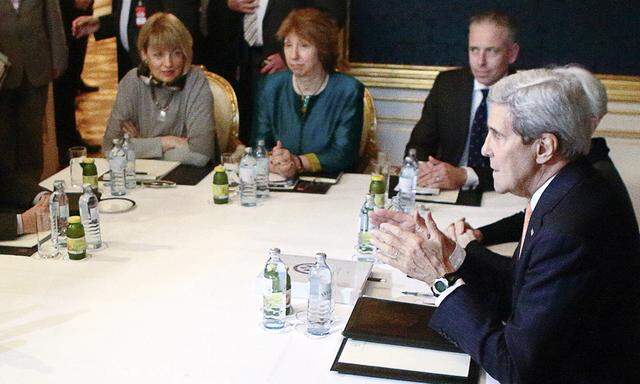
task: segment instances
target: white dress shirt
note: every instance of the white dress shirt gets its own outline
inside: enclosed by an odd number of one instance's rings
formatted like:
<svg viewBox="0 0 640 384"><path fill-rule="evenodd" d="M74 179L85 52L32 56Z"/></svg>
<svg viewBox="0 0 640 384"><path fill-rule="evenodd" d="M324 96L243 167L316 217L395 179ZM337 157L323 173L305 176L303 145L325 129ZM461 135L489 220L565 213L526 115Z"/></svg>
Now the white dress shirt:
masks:
<svg viewBox="0 0 640 384"><path fill-rule="evenodd" d="M120 39L125 50L128 52L130 51L128 37L128 29L129 19L131 8L131 0L122 0L122 6L120 14L119 27L119 33Z"/></svg>
<svg viewBox="0 0 640 384"><path fill-rule="evenodd" d="M20 5L20 0L11 0L12 5L16 11L17 11Z"/></svg>
<svg viewBox="0 0 640 384"><path fill-rule="evenodd" d="M470 116L469 127L464 149L464 151L458 166L464 168L467 173L467 179L463 187L465 189L471 189L476 188L479 184L479 178L476 172L472 168L467 166L469 155L469 146L471 134L471 129L476 112L482 101L483 96L482 94L482 90L489 89L489 87L480 83L474 79L474 86L472 96L471 112ZM489 112L489 105L487 102L487 117Z"/></svg>
<svg viewBox="0 0 640 384"><path fill-rule="evenodd" d="M263 33L263 22L266 11L269 1L270 0L260 0L259 5L255 12L256 16L256 21L258 25L255 47L259 47L263 46L264 42Z"/></svg>

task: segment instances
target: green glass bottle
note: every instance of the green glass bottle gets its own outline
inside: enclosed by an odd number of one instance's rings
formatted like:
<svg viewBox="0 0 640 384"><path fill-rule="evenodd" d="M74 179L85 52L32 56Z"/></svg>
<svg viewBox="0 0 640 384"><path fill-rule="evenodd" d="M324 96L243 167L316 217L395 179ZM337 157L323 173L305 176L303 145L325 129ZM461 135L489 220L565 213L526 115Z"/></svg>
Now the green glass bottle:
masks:
<svg viewBox="0 0 640 384"><path fill-rule="evenodd" d="M90 184L94 191L98 189L98 179L97 170L94 158L85 158L81 164L82 170L83 184Z"/></svg>
<svg viewBox="0 0 640 384"><path fill-rule="evenodd" d="M81 222L80 216L71 216L68 221L69 225L66 232L67 238L67 248L69 259L74 260L80 260L86 258L86 244L85 237L84 228Z"/></svg>
<svg viewBox="0 0 640 384"><path fill-rule="evenodd" d="M374 196L374 204L376 209L385 209L386 198L385 194L386 190L386 186L384 180L384 176L375 174L371 177L370 187L368 192Z"/></svg>
<svg viewBox="0 0 640 384"><path fill-rule="evenodd" d="M287 265L286 270L286 315L290 315L293 313L293 309L291 303L291 280L289 272L289 268Z"/></svg>
<svg viewBox="0 0 640 384"><path fill-rule="evenodd" d="M214 204L227 204L229 200L229 188L228 177L225 170L224 166L219 165L214 168L213 184L212 188Z"/></svg>

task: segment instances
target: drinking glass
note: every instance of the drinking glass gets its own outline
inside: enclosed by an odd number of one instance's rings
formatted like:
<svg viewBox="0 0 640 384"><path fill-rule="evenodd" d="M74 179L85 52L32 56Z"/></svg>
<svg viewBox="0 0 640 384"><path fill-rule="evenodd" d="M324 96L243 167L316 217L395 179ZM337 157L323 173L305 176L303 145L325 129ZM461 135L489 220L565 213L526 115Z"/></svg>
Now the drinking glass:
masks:
<svg viewBox="0 0 640 384"><path fill-rule="evenodd" d="M232 191L235 192L239 182L239 178L238 174L239 168L239 159L230 152L226 152L221 154L221 163L225 168L228 177L229 183L229 187L230 195Z"/></svg>
<svg viewBox="0 0 640 384"><path fill-rule="evenodd" d="M388 187L389 181L389 165L388 156L387 152L381 151L377 155L376 159L371 161L372 170L372 174L376 175L382 175L386 186Z"/></svg>
<svg viewBox="0 0 640 384"><path fill-rule="evenodd" d="M59 250L57 246L53 241L51 235L51 229L50 214L48 209L44 208L44 209L36 211L36 225L37 241L38 255L44 259L49 259L57 257L59 253Z"/></svg>
<svg viewBox="0 0 640 384"><path fill-rule="evenodd" d="M76 146L74 147L70 147L68 151L70 162L70 176L71 186L75 188L82 188L83 181L82 176L82 170L81 163L87 155L87 149L82 146Z"/></svg>

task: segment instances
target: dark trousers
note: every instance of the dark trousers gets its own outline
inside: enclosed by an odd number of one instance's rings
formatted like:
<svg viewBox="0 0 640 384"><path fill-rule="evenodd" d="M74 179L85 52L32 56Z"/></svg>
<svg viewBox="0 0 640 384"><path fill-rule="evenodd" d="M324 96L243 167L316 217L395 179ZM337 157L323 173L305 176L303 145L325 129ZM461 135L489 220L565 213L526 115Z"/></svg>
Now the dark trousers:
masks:
<svg viewBox="0 0 640 384"><path fill-rule="evenodd" d="M81 74L83 69L86 52L87 42L87 38L78 39L68 36L67 41L69 49L69 55L68 66L64 73L57 79L53 83L55 113L56 133L56 139L60 165L64 166L68 165L68 148L75 146L82 145L82 139L77 129L76 118L76 106L75 101L77 93L81 83Z"/></svg>
<svg viewBox="0 0 640 384"><path fill-rule="evenodd" d="M130 53L126 51L119 41L117 41L117 60L118 82L132 69L138 66L139 60L134 61L131 57ZM131 49L135 49L135 42Z"/></svg>
<svg viewBox="0 0 640 384"><path fill-rule="evenodd" d="M251 145L250 141L251 137L254 110L257 93L258 84L264 75L260 75L260 69L264 60L262 48L256 47L250 47L246 44L242 44L239 71L239 80L236 88L236 92L238 97L240 120L239 136L241 141L247 145Z"/></svg>
<svg viewBox="0 0 640 384"><path fill-rule="evenodd" d="M43 169L43 119L46 105L48 85L40 86L34 86L29 83L25 75L20 86L14 89L0 89L0 170L9 174L4 176L21 175L28 179L38 182Z"/></svg>

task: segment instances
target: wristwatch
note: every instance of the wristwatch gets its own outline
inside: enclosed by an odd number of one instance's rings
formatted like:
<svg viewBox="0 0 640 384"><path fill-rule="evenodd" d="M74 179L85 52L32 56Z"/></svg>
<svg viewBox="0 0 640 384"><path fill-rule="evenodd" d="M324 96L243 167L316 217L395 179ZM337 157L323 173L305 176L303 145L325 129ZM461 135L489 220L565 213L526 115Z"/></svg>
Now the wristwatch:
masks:
<svg viewBox="0 0 640 384"><path fill-rule="evenodd" d="M431 290L435 297L440 296L443 292L454 284L459 278L459 277L454 274L449 274L435 280L431 286Z"/></svg>

